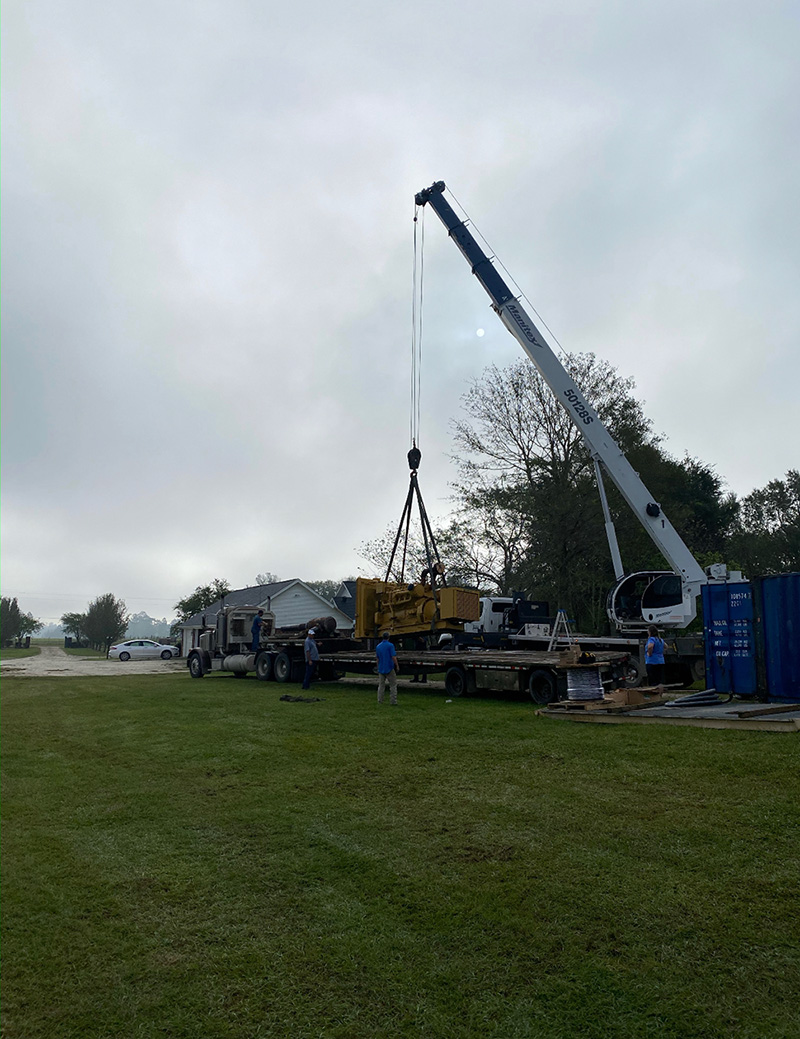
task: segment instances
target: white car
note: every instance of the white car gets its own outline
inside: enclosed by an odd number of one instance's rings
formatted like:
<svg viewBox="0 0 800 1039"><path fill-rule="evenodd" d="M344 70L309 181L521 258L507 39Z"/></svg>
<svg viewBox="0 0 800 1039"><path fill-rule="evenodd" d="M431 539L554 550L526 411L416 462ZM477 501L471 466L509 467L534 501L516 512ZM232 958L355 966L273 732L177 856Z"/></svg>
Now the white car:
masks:
<svg viewBox="0 0 800 1039"><path fill-rule="evenodd" d="M132 659L152 659L159 658L167 660L179 654L178 647L160 644L154 641L145 639L134 639L112 646L107 656L111 659L118 659L123 662Z"/></svg>

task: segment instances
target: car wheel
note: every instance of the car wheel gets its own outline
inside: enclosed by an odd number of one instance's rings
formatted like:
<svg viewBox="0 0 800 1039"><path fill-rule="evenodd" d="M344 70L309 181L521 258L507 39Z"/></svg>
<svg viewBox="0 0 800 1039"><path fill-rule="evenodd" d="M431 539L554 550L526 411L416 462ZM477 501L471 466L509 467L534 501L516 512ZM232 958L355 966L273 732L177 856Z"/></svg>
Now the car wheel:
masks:
<svg viewBox="0 0 800 1039"><path fill-rule="evenodd" d="M452 697L460 697L465 695L467 690L467 679L466 674L463 668L459 666L453 666L447 670L445 678L445 689L448 695Z"/></svg>
<svg viewBox="0 0 800 1039"><path fill-rule="evenodd" d="M273 679L274 663L274 655L267 652L259 654L256 660L256 676L258 680L265 681L269 681Z"/></svg>
<svg viewBox="0 0 800 1039"><path fill-rule="evenodd" d="M285 652L282 651L275 656L273 667L273 672L275 680L280 683L286 683L291 681L292 675L292 664L290 656Z"/></svg>
<svg viewBox="0 0 800 1039"><path fill-rule="evenodd" d="M191 677L196 679L200 679L204 677L203 663L199 653L193 653L190 657L188 663L189 672Z"/></svg>
<svg viewBox="0 0 800 1039"><path fill-rule="evenodd" d="M119 655L119 660L122 661L126 661L130 660L130 654L127 652L121 652Z"/></svg>
<svg viewBox="0 0 800 1039"><path fill-rule="evenodd" d="M528 691L531 698L536 704L543 706L553 703L557 698L557 688L555 678L553 674L543 669L537 669L531 672L528 682Z"/></svg>
<svg viewBox="0 0 800 1039"><path fill-rule="evenodd" d="M164 650L161 654L161 659L168 660L172 658L173 654L170 650Z"/></svg>

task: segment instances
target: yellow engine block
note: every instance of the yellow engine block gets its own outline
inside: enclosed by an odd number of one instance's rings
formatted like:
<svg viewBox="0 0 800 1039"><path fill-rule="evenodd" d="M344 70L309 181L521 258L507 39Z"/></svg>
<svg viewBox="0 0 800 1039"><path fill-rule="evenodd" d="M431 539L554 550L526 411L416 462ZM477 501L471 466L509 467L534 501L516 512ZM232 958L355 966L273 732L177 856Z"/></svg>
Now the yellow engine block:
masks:
<svg viewBox="0 0 800 1039"><path fill-rule="evenodd" d="M387 629L392 635L409 634L424 634L434 631L460 629L465 622L478 620L480 615L479 593L473 590L451 587L437 588L435 600L431 586L424 584L400 584L360 578L356 581L356 617L354 634L356 638L375 637Z"/></svg>

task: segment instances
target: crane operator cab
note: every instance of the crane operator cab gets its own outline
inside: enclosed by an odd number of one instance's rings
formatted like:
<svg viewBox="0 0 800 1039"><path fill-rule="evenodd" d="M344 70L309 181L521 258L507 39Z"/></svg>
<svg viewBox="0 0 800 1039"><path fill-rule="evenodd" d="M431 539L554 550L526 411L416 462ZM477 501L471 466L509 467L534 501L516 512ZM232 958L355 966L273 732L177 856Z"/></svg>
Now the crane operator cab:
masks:
<svg viewBox="0 0 800 1039"><path fill-rule="evenodd" d="M685 627L695 617L694 598L685 594L681 579L678 575L670 571L643 571L623 576L609 591L606 604L607 614L619 631L641 631L651 624L662 627Z"/></svg>

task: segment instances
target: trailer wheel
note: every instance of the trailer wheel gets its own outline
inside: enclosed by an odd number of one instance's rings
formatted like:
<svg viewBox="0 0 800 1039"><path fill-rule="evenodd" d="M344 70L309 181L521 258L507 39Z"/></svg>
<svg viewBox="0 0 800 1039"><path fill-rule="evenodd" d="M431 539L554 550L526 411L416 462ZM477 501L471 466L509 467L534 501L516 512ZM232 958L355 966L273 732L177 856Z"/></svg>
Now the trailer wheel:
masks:
<svg viewBox="0 0 800 1039"><path fill-rule="evenodd" d="M537 669L531 672L528 681L528 691L531 698L537 704L544 706L557 701L557 687L555 677L551 672L543 669Z"/></svg>
<svg viewBox="0 0 800 1039"><path fill-rule="evenodd" d="M699 681L704 681L706 676L706 670L705 659L699 658L692 661L690 667L692 682Z"/></svg>
<svg viewBox="0 0 800 1039"><path fill-rule="evenodd" d="M280 683L286 683L291 681L292 677L292 662L288 653L282 651L274 658L273 669L273 674L276 681Z"/></svg>
<svg viewBox="0 0 800 1039"><path fill-rule="evenodd" d="M459 666L452 666L447 670L445 678L445 689L448 695L454 697L460 697L466 694L467 690L467 677L463 668Z"/></svg>
<svg viewBox="0 0 800 1039"><path fill-rule="evenodd" d="M199 653L192 653L189 658L188 665L189 672L191 677L196 679L200 679L204 677L204 672L202 660Z"/></svg>
<svg viewBox="0 0 800 1039"><path fill-rule="evenodd" d="M257 679L261 681L269 681L273 679L274 663L274 654L267 652L262 652L257 658L255 667Z"/></svg>
<svg viewBox="0 0 800 1039"><path fill-rule="evenodd" d="M628 688L635 688L641 686L645 677L645 673L638 659L632 656L623 667L625 683Z"/></svg>

